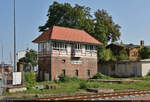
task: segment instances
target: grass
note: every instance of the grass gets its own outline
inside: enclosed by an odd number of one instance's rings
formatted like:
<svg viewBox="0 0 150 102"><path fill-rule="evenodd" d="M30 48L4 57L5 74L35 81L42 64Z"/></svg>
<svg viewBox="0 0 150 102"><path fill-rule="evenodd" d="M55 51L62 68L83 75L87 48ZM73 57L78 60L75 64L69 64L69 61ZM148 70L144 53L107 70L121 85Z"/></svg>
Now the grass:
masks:
<svg viewBox="0 0 150 102"><path fill-rule="evenodd" d="M25 94L47 94L58 95L62 93L64 95L70 95L76 93L78 91L82 91L88 88L110 88L116 90L133 89L150 89L150 76L137 78L131 78L137 80L143 80L141 81L133 82L113 83L95 82L97 81L93 82L86 80L80 80L76 78L74 78L64 77L61 81L57 82L57 83L53 81L47 82L36 82L35 75L35 73L26 73L25 76L26 81L25 84L27 86L28 90L20 93ZM57 85L57 89L47 89L39 90L32 87L34 87L38 85L43 85L44 87L48 84L55 84ZM105 76L99 74L98 76L103 79L103 78L106 79L110 80L111 79L116 79L114 78L113 78ZM11 96L13 94L7 94ZM103 77L100 77L101 76Z"/></svg>

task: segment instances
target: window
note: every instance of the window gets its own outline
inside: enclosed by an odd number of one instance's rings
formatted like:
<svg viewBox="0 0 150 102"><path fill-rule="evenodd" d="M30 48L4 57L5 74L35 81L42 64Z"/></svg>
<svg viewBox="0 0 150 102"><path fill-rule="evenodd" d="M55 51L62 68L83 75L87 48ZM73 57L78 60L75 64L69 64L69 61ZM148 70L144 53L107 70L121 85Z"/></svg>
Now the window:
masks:
<svg viewBox="0 0 150 102"><path fill-rule="evenodd" d="M60 43L54 42L52 46L54 50L65 50L67 47L68 46L64 43Z"/></svg>
<svg viewBox="0 0 150 102"><path fill-rule="evenodd" d="M62 73L65 77L66 73L65 68L64 70L63 68Z"/></svg>
<svg viewBox="0 0 150 102"><path fill-rule="evenodd" d="M78 70L75 70L75 74L78 78Z"/></svg>
<svg viewBox="0 0 150 102"><path fill-rule="evenodd" d="M90 70L87 71L88 77L90 77L90 73L91 75Z"/></svg>
<svg viewBox="0 0 150 102"><path fill-rule="evenodd" d="M75 43L75 49L77 50L81 50L81 44L77 43L76 45Z"/></svg>
<svg viewBox="0 0 150 102"><path fill-rule="evenodd" d="M39 43L39 52L43 51L44 47L44 43Z"/></svg>
<svg viewBox="0 0 150 102"><path fill-rule="evenodd" d="M90 45L86 45L85 47L86 51L96 51L96 46Z"/></svg>

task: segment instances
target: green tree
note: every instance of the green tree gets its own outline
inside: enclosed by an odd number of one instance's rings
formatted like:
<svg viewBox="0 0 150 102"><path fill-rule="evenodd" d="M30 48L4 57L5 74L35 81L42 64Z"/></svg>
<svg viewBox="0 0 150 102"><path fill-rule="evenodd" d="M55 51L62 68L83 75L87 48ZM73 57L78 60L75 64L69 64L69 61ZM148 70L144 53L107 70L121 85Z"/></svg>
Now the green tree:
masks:
<svg viewBox="0 0 150 102"><path fill-rule="evenodd" d="M140 50L140 55L141 59L149 59L150 57L150 47L142 47Z"/></svg>
<svg viewBox="0 0 150 102"><path fill-rule="evenodd" d="M111 17L107 12L108 11L101 9L103 10L97 10L95 13L95 35L94 33L95 39L96 37L99 41L103 42L104 46L105 44L106 46L109 41L113 42L119 40L120 38L121 33L120 32L120 28L121 28L117 23L116 25L112 19L112 15Z"/></svg>
<svg viewBox="0 0 150 102"><path fill-rule="evenodd" d="M119 56L118 56L117 60L128 60L129 58L126 50L124 49L119 52Z"/></svg>
<svg viewBox="0 0 150 102"><path fill-rule="evenodd" d="M30 51L26 53L25 57L23 58L26 65L26 67L31 67L31 71L33 71L33 69L37 64L37 52L31 49Z"/></svg>
<svg viewBox="0 0 150 102"><path fill-rule="evenodd" d="M112 51L110 49L106 49L105 46L101 46L99 49L99 60L100 62L104 62L112 60L113 54L112 56Z"/></svg>
<svg viewBox="0 0 150 102"><path fill-rule="evenodd" d="M104 10L98 10L95 12L95 16L92 16L90 12L90 8L88 7L77 5L77 4L73 7L68 3L61 4L55 1L52 5L50 5L47 16L48 18L47 23L46 21L45 25L39 27L40 32L41 31L44 31L49 28L53 26L54 25L67 27L79 29L85 30L85 31L93 36L98 40L105 44L106 45L109 41L113 42L119 40L120 36L120 27L119 25L114 23L111 16Z"/></svg>
<svg viewBox="0 0 150 102"><path fill-rule="evenodd" d="M82 29L88 32L93 33L94 30L92 26L94 26L92 19L91 21L92 17L90 13L90 8L78 5L77 4L73 7L68 3L61 4L55 1L49 8L47 16L48 16L48 19L44 26L41 26L39 27L40 31L44 31L49 28L53 26L54 25L67 27L79 29Z"/></svg>

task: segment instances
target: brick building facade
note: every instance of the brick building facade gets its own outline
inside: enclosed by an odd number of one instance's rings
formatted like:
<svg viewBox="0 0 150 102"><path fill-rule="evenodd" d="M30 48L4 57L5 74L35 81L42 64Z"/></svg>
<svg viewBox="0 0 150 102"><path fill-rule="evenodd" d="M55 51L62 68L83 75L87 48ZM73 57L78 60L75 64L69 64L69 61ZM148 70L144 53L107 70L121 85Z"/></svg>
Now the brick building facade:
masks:
<svg viewBox="0 0 150 102"><path fill-rule="evenodd" d="M45 80L46 81L53 80L62 74L64 74L71 77L76 77L86 79L91 77L97 73L97 46L101 45L102 44L87 33L85 31L81 30L74 29L56 26L52 26L49 30L46 31L33 41L33 42L38 43L38 66L39 64L38 76L41 81Z"/></svg>
<svg viewBox="0 0 150 102"><path fill-rule="evenodd" d="M140 59L140 57L139 50L141 46L144 46L144 42L145 41L141 40L140 45L129 44L125 44L121 43L123 44L116 43L112 43L110 44L105 48L110 49L111 49L113 53L115 56L119 55L120 51L125 50L127 53L130 60L135 60Z"/></svg>

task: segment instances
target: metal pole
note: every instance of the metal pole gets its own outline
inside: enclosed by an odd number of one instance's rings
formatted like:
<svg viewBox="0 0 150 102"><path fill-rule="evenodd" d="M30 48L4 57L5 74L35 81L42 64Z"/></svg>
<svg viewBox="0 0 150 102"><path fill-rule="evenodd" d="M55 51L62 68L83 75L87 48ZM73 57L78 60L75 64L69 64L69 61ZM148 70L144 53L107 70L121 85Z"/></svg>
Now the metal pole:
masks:
<svg viewBox="0 0 150 102"><path fill-rule="evenodd" d="M2 60L1 65L2 71L1 69L2 73L1 71L2 77L2 84L3 92L5 89L4 88L5 84L5 80L4 71L4 66L5 62L4 64L3 53L3 44L2 46Z"/></svg>
<svg viewBox="0 0 150 102"><path fill-rule="evenodd" d="M16 70L16 0L14 0L14 73Z"/></svg>

